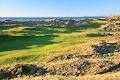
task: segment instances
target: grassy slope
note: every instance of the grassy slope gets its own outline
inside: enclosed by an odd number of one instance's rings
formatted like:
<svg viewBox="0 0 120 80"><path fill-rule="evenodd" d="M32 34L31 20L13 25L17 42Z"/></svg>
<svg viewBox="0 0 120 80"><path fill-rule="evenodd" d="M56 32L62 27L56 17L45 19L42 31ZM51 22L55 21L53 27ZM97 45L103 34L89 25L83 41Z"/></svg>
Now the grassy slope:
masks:
<svg viewBox="0 0 120 80"><path fill-rule="evenodd" d="M0 43L0 64L5 64L19 62L31 62L38 61L36 62L42 61L40 62L46 61L48 56L61 54L70 53L90 53L91 49L89 44L95 43L95 41L98 42L102 40L107 40L109 41L110 39L106 37L90 37L86 36L86 34L95 33L107 33L103 31L102 31L100 27L102 25L95 25L91 26L77 27L56 28L35 28L21 27L5 29L2 29L0 33L1 34Z"/></svg>

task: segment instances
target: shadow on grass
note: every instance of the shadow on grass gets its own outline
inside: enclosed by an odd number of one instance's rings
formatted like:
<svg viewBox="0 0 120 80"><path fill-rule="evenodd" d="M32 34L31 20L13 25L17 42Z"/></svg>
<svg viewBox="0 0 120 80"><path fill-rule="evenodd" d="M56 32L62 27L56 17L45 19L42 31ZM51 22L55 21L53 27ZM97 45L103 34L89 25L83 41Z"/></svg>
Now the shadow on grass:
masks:
<svg viewBox="0 0 120 80"><path fill-rule="evenodd" d="M0 52L7 51L17 50L28 49L32 46L33 46L33 45L42 47L43 46L56 43L58 42L51 41L55 38L53 37L59 37L55 35L51 35L39 36L16 36L4 35L0 35L0 41L1 47L0 48Z"/></svg>
<svg viewBox="0 0 120 80"><path fill-rule="evenodd" d="M53 28L47 27L43 27L39 28L26 28L25 30L29 32L24 32L23 30L24 35L30 35L34 34L32 35L36 34L40 34L51 35L55 33L62 33L62 31L58 30L53 30L56 29L63 29L61 28L56 28L58 27Z"/></svg>
<svg viewBox="0 0 120 80"><path fill-rule="evenodd" d="M21 33L24 35L20 36L10 36L9 34L7 35L0 35L0 52L9 51L15 50L19 50L28 49L32 47L30 46L40 46L40 47L53 44L58 43L60 43L52 40L55 38L60 36L56 35L56 33L66 33L79 32L83 30L85 30L91 28L96 28L100 27L101 24L95 23L90 24L92 25L86 26L81 26L77 27L73 26L63 27L65 28L61 27L49 27L33 28L26 28L22 31L21 32L17 32L17 33ZM34 36L38 34L39 35L41 34L45 36ZM64 30L59 30L62 29Z"/></svg>
<svg viewBox="0 0 120 80"><path fill-rule="evenodd" d="M85 35L88 37L103 37L108 36L112 36L112 34L100 33L92 33Z"/></svg>
<svg viewBox="0 0 120 80"><path fill-rule="evenodd" d="M98 28L102 26L101 25L100 23L90 23L90 25L78 26L68 26L66 27L66 31L67 33L78 32L83 32L81 31L94 28Z"/></svg>

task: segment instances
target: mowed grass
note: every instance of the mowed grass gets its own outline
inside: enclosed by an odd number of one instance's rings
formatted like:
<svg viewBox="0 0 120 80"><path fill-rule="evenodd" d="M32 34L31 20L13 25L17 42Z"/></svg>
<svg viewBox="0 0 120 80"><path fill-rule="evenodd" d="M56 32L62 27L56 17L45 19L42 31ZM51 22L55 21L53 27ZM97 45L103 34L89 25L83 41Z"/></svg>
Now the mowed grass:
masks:
<svg viewBox="0 0 120 80"><path fill-rule="evenodd" d="M69 53L81 53L80 49L81 50L86 52L87 49L84 47L88 46L83 44L87 44L87 42L91 42L92 41L94 43L98 41L105 40L110 40L109 38L105 37L92 37L86 36L87 34L94 33L108 33L106 32L100 28L101 26L101 24L95 24L93 25L89 26L73 27L75 26L67 27L45 27L39 28L29 27L25 27L7 28L1 28L0 35L0 64L7 64L23 62L46 62L49 56L62 54Z"/></svg>

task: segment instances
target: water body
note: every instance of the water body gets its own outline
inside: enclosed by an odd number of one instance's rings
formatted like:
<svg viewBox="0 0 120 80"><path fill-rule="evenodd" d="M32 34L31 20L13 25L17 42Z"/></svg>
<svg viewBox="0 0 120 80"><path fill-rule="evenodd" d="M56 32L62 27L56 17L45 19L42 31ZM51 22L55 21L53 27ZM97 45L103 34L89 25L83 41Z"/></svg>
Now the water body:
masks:
<svg viewBox="0 0 120 80"><path fill-rule="evenodd" d="M86 16L84 17L0 17L0 20L45 20L58 18L61 19L74 19L87 18L104 18L104 16L92 16L88 17L90 16Z"/></svg>

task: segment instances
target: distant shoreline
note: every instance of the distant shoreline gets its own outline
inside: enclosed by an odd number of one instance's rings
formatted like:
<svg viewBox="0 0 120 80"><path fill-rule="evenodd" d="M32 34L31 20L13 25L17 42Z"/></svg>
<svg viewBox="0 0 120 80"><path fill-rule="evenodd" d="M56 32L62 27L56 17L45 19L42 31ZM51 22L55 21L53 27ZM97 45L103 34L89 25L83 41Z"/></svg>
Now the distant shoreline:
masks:
<svg viewBox="0 0 120 80"><path fill-rule="evenodd" d="M44 20L57 18L62 19L73 19L86 18L105 18L105 16L86 16L82 17L0 17L0 20Z"/></svg>

